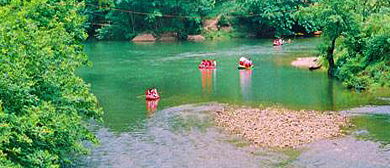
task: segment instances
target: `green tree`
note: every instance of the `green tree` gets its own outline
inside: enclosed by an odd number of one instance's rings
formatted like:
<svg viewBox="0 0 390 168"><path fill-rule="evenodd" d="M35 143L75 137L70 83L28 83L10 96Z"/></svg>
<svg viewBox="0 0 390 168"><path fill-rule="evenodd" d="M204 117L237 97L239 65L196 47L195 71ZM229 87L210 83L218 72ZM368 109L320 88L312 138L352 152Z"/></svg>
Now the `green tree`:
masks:
<svg viewBox="0 0 390 168"><path fill-rule="evenodd" d="M273 35L277 37L288 35L294 35L298 30L299 32L299 27L304 27L311 28L311 24L308 20L300 21L295 17L295 13L301 8L306 7L313 3L312 1L307 1L285 0L280 1L270 0L237 0L234 2L236 7L233 11L232 14L238 18L239 25L244 25L251 31L255 31L258 36L266 36ZM310 32L314 30L310 30Z"/></svg>
<svg viewBox="0 0 390 168"><path fill-rule="evenodd" d="M328 75L333 75L342 80L349 87L359 89L369 88L371 85L390 86L390 64L388 55L390 54L390 38L389 16L390 12L389 5L390 2L385 0L322 0L317 3L306 8L301 9L296 16L305 19L310 20L314 23L316 27L323 29L323 43L321 48L324 56L329 63Z"/></svg>
<svg viewBox="0 0 390 168"><path fill-rule="evenodd" d="M372 85L385 86L390 86L390 60L389 56L390 52L390 27L388 23L390 22L390 15L389 5L385 5L377 12L371 13L364 18L362 17L360 24L361 28L359 34L347 34L346 37L340 40L340 45L338 48L338 57L336 63L337 70L335 72L335 76L344 81L347 86L358 89L364 89L368 88Z"/></svg>
<svg viewBox="0 0 390 168"><path fill-rule="evenodd" d="M113 1L111 0L84 0L85 4L85 9L80 13L88 18L85 22L85 27L89 35L94 35L96 30L107 24L105 18L108 12L107 8L113 5Z"/></svg>
<svg viewBox="0 0 390 168"><path fill-rule="evenodd" d="M354 0L320 0L319 2L314 4L309 7L301 9L297 15L301 18L305 20L309 20L313 21L318 28L322 28L323 32L322 39L323 37L323 52L325 57L329 64L328 74L331 75L333 74L334 66L334 52L336 45L336 40L341 36L349 32L352 32L360 28L356 19L356 14L354 11Z"/></svg>
<svg viewBox="0 0 390 168"><path fill-rule="evenodd" d="M199 0L195 1L181 0L124 0L120 1L116 1L106 16L106 21L110 21L110 25L103 27L98 30L97 37L101 39L120 38L131 39L137 34L147 31L157 35L163 32L176 32L179 34L188 34L199 33L201 30L201 16L212 10L214 3L212 0Z"/></svg>
<svg viewBox="0 0 390 168"><path fill-rule="evenodd" d="M82 43L86 37L83 27L85 19L79 14L84 8L83 3L76 0L34 0L28 1L18 0L1 1L0 12L0 136L0 165L8 167L56 167L63 166L69 163L72 155L88 152L82 145L83 141L89 141L96 142L96 138L87 128L90 119L101 120L102 111L98 106L96 97L89 92L89 86L75 74L75 70L79 67L89 63L83 51Z"/></svg>

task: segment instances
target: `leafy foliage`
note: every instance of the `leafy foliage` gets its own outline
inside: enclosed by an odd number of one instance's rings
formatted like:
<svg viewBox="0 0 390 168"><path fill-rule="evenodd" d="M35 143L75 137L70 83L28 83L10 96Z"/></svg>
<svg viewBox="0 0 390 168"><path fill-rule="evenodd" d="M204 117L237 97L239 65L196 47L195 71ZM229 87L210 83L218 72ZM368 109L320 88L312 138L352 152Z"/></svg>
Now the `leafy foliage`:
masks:
<svg viewBox="0 0 390 168"><path fill-rule="evenodd" d="M85 22L85 29L87 30L88 34L92 35L94 34L96 29L100 28L103 25L108 23L105 23L105 16L107 15L108 11L106 8L111 6L114 3L110 0L84 0L85 6L84 10L80 13L87 17L87 19Z"/></svg>
<svg viewBox="0 0 390 168"><path fill-rule="evenodd" d="M183 35L189 34L200 33L201 29L201 19L200 17L212 9L215 1L209 0L199 0L195 1L181 0L169 0L165 1L157 0L124 0L120 1L115 1L111 7L105 19L111 23L97 30L97 37L100 39L116 39L120 38L131 39L137 34L148 31L158 35L164 32L176 32L180 35L185 34Z"/></svg>
<svg viewBox="0 0 390 168"><path fill-rule="evenodd" d="M318 27L323 29L323 37L322 52L329 63L329 74L334 75L343 81L349 87L359 89L366 89L373 85L386 86L390 86L389 62L390 48L390 29L389 25L390 17L390 2L385 0L322 0L315 4L298 12L297 16L303 18L310 20ZM336 59L334 67L333 64L334 58Z"/></svg>
<svg viewBox="0 0 390 168"><path fill-rule="evenodd" d="M304 20L299 20L295 17L295 13L301 8L307 6L314 2L310 1L282 0L284 1L264 0L197 0L193 1L185 0L124 0L120 1L112 1L111 7L106 15L105 22L111 23L96 29L98 39L105 39L122 38L129 39L142 32L147 31L158 35L164 32L176 32L179 34L200 34L202 31L202 20L221 17L219 24L221 26L234 25L238 30L254 33L260 36L269 35L274 35L279 37L285 35L292 35L296 32L305 31L304 26L310 32L314 31L314 27L310 21Z"/></svg>
<svg viewBox="0 0 390 168"><path fill-rule="evenodd" d="M311 1L307 1L285 0L280 1L270 0L238 0L235 1L237 8L233 14L238 18L239 25L244 25L250 30L255 31L256 34L260 36L269 35L273 35L279 37L286 35L293 35L297 32L301 31L301 27L307 27L308 32L312 32L315 28L311 26L312 23L306 20L299 20L295 17L295 13L301 8L309 6L309 4L314 3ZM239 17L241 16L248 16L246 17Z"/></svg>
<svg viewBox="0 0 390 168"><path fill-rule="evenodd" d="M70 155L88 152L81 143L86 140L96 142L95 136L86 129L88 119L101 120L102 111L97 105L97 99L89 92L89 88L80 77L75 76L75 71L78 67L88 64L87 56L83 52L82 42L86 37L83 27L85 18L80 16L79 12L83 9L83 4L76 0L34 0L28 1L15 0L1 3L0 10L0 121L0 165L8 167L56 167L70 163Z"/></svg>

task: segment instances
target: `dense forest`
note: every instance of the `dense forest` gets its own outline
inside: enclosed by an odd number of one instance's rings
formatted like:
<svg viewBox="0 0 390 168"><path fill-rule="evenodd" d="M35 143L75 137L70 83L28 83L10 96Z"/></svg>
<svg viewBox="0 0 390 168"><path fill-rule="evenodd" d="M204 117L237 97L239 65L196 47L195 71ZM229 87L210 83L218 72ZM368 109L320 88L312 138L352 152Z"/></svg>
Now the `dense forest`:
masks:
<svg viewBox="0 0 390 168"><path fill-rule="evenodd" d="M89 86L74 73L78 67L90 64L83 48L83 43L88 34L104 40L123 39L133 39L136 35L147 32L157 36L165 32L176 32L179 39L185 39L189 35L201 34L211 37L220 33L252 35L256 37L278 37L293 36L299 33L308 34L322 29L322 42L319 48L321 55L328 67L328 73L344 82L348 88L367 89L378 86L390 87L390 2L386 0L219 0L125 0L118 1L110 0L0 0L0 7L0 159L0 165L7 167L57 167L71 164L72 157L88 152L82 144L86 141L96 142L95 137L87 128L91 120L101 120L102 113L95 96L90 93ZM203 24L206 19L217 19L218 30L205 30ZM220 27L230 27L232 31L227 33Z"/></svg>
<svg viewBox="0 0 390 168"><path fill-rule="evenodd" d="M294 35L298 32L310 33L316 30L312 22L300 20L295 17L295 13L300 9L315 3L311 1L300 1L292 0L284 1L262 0L239 0L235 1L229 0L200 0L196 1L186 0L168 0L164 1L156 0L137 0L107 1L97 0L86 2L86 12L89 17L89 33L94 35L100 39L131 39L137 35L144 32L149 32L158 36L164 32L177 32L182 40L186 35L193 34L203 34L214 33L202 30L205 19L217 19L218 27L227 26L232 26L235 32L253 34L258 37L271 36L275 36L279 37L289 35Z"/></svg>

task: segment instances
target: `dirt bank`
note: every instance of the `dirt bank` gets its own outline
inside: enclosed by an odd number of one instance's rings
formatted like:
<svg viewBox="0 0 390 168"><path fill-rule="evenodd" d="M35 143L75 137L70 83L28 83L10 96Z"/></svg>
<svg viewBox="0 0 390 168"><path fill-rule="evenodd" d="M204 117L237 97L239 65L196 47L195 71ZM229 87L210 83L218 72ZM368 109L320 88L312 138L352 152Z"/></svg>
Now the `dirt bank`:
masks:
<svg viewBox="0 0 390 168"><path fill-rule="evenodd" d="M134 42L152 42L156 41L156 37L155 39L154 35L148 33L145 33L141 34L137 36L133 39L131 40Z"/></svg>
<svg viewBox="0 0 390 168"><path fill-rule="evenodd" d="M217 31L218 29L218 25L217 27L218 22L221 17L221 15L218 16L214 18L209 19L205 19L201 22L203 22L203 29L207 31Z"/></svg>
<svg viewBox="0 0 390 168"><path fill-rule="evenodd" d="M187 40L190 41L202 41L206 39L201 35L188 35L188 36Z"/></svg>
<svg viewBox="0 0 390 168"><path fill-rule="evenodd" d="M304 144L314 142L322 139L340 136L340 126L346 126L349 122L349 118L344 115L341 115L335 112L298 111L294 111L285 109L273 108L260 109L244 108L239 108L225 107L223 110L215 112L214 119L216 124L231 132L242 136L257 146L274 147L291 147L296 148L301 146Z"/></svg>

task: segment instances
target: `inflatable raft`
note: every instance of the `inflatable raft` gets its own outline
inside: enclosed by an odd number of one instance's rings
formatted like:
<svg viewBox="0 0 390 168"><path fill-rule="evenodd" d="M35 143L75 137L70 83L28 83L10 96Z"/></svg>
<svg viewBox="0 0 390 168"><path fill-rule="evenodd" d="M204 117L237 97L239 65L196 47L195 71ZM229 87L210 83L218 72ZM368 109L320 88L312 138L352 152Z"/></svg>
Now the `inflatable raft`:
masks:
<svg viewBox="0 0 390 168"><path fill-rule="evenodd" d="M205 66L207 67L199 65L199 67L197 68L207 70L208 69L212 70L216 68L216 66Z"/></svg>
<svg viewBox="0 0 390 168"><path fill-rule="evenodd" d="M202 61L198 66L199 69L215 69L216 67L216 62L217 61L208 59L206 60L202 60Z"/></svg>
<svg viewBox="0 0 390 168"><path fill-rule="evenodd" d="M240 69L251 69L255 66L252 65L249 67L244 66L240 65L239 64L237 68Z"/></svg>
<svg viewBox="0 0 390 168"><path fill-rule="evenodd" d="M158 100L160 97L158 93L157 94L157 89L153 88L154 89L148 89L146 92L146 100Z"/></svg>
<svg viewBox="0 0 390 168"><path fill-rule="evenodd" d="M146 100L158 100L160 98L157 94L157 96L150 95L146 95Z"/></svg>

